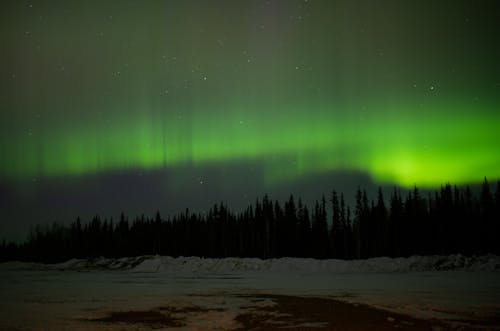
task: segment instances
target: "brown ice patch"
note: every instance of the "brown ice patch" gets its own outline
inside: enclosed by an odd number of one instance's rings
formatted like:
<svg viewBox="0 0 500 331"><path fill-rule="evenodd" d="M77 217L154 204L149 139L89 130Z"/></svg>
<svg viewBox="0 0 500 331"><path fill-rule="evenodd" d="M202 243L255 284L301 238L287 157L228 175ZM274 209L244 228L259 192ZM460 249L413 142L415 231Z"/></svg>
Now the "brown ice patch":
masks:
<svg viewBox="0 0 500 331"><path fill-rule="evenodd" d="M351 331L372 330L407 330L412 331L435 330L436 324L402 315L391 313L360 304L351 304L328 298L306 297L301 297L281 295L256 295L255 297L261 299L271 299L275 305L251 305L244 307L245 312L240 313L235 319L241 326L237 331L254 330L263 331L281 329L291 331L306 330L310 331L321 330L347 330ZM442 325L439 330L446 330Z"/></svg>
<svg viewBox="0 0 500 331"><path fill-rule="evenodd" d="M161 311L166 311L171 314L197 314L211 312L222 312L226 309L220 307L216 308L208 308L202 307L195 305L191 306L186 306L182 307L172 306L162 306L158 308Z"/></svg>
<svg viewBox="0 0 500 331"><path fill-rule="evenodd" d="M96 322L108 324L126 324L131 325L138 324L152 329L165 328L165 327L172 328L186 327L194 321L200 319L209 319L217 321L217 318L213 318L213 314L218 314L223 313L225 309L218 307L204 307L196 305L185 305L181 306L175 305L167 305L149 310L133 311L135 310L125 311L120 311L108 312L104 317L80 319L81 321L90 322Z"/></svg>
<svg viewBox="0 0 500 331"><path fill-rule="evenodd" d="M256 330L262 331L279 330L296 331L301 330L316 331L325 330L350 331L373 330L445 331L450 330L498 330L498 319L491 319L491 324L468 321L461 323L454 321L428 320L409 316L376 308L363 304L349 303L342 301L335 297L304 297L284 295L255 293L239 295L224 295L223 300L216 294L203 302L175 301L149 310L135 311L119 311L107 313L104 317L89 319L84 321L107 323L121 323L123 328L127 323L130 327L137 328L136 324L144 326L148 329L169 328L183 330L235 330L239 331Z"/></svg>
<svg viewBox="0 0 500 331"><path fill-rule="evenodd" d="M89 319L86 319L86 321L93 322L114 323L137 324L141 324L149 326L153 328L164 327L179 327L184 325L180 318L173 317L169 314L166 314L159 311L150 310L146 311L122 311L112 312L108 313L105 317Z"/></svg>

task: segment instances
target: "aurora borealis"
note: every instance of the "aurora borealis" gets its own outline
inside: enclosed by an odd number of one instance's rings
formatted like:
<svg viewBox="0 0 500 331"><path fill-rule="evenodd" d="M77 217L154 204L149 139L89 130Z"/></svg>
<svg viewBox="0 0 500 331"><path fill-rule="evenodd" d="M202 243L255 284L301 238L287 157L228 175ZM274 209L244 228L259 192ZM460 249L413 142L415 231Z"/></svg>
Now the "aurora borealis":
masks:
<svg viewBox="0 0 500 331"><path fill-rule="evenodd" d="M91 1L79 2L13 1L1 3L1 56L0 178L4 218L13 218L20 206L27 206L30 211L19 217L24 224L41 209L47 218L89 213L116 213L132 201L134 212L149 212L168 195L172 210L199 205L200 195L207 204L231 195L237 183L253 182L248 199L290 186L300 195L303 180L348 173L361 174L375 185L435 188L446 182L469 184L500 177L500 43L500 9L497 1L199 1ZM154 195L150 206L141 205L146 197L104 207L93 200L105 182L119 187L104 189L119 201L122 190L139 190L141 196ZM56 212L56 195L76 194L66 213ZM137 175L151 178L137 189ZM41 203L40 196L54 195L50 203ZM360 184L353 175L352 187ZM215 170L215 180L206 177Z"/></svg>
<svg viewBox="0 0 500 331"><path fill-rule="evenodd" d="M3 174L14 178L46 176L76 176L95 172L134 168L144 169L176 167L188 163L200 164L250 159L262 161L267 181L291 180L305 173L351 169L369 172L377 182L388 182L411 187L416 183L424 187L442 184L443 180L461 183L475 182L478 173L485 173L497 177L499 170L500 154L496 152L500 138L498 116L491 114L483 114L481 119L458 113L451 118L437 115L431 123L417 116L402 119L395 115L381 122L369 114L363 120L346 118L341 118L309 109L306 114L297 114L291 119L274 115L270 109L265 123L250 114L240 116L246 120L235 117L227 119L196 114L184 124L182 119L156 123L150 118L135 118L117 126L93 125L91 131L87 128L62 130L53 134L45 134L41 142L34 139L19 139L19 144L13 144L7 154L14 156L13 160L7 160L4 164ZM275 155L290 158L291 162L267 162ZM40 153L46 144L50 147L46 152Z"/></svg>

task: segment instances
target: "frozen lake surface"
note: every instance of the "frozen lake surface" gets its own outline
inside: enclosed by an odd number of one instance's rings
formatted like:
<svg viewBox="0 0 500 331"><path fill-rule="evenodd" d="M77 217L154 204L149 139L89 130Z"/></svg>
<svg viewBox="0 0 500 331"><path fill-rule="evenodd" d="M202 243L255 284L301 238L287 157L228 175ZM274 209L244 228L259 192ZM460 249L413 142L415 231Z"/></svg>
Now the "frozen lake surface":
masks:
<svg viewBox="0 0 500 331"><path fill-rule="evenodd" d="M272 305L269 299L255 300L259 295L277 294L281 295L332 298L348 302L366 304L386 310L390 320L390 312L401 313L419 318L468 323L497 327L500 308L500 258L492 255L468 259L461 256L439 257L414 257L406 259L379 258L361 261L349 261L301 259L288 258L269 260L229 258L225 259L175 258L154 256L119 259L72 260L62 264L46 265L12 262L0 264L0 330L7 329L17 330L114 329L127 330L148 329L147 325L115 324L88 322L118 311L149 311L165 307L171 310L185 307L184 325L171 328L177 330L235 330L239 325L235 318L249 304Z"/></svg>

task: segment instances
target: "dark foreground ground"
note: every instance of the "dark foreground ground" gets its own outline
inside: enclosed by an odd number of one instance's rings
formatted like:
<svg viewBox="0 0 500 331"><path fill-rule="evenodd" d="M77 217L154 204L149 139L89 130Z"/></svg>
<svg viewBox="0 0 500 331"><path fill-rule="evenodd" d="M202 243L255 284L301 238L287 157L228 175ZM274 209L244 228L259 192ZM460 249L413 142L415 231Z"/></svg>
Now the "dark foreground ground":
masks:
<svg viewBox="0 0 500 331"><path fill-rule="evenodd" d="M216 260L189 258L150 257L134 268L111 270L109 265L120 261L89 261L72 261L57 265L40 265L20 263L0 263L0 331L23 331L46 330L55 331L118 330L122 331L155 330L185 331L190 330L371 330L500 330L500 278L498 272L483 268L491 265L491 258L481 264L479 270L407 271L382 272L384 265L399 267L401 263L414 264L416 259L400 260L382 259L358 262L328 261L316 261L300 259L279 259L271 262L252 259L230 259ZM374 268L378 272L357 271L360 263L370 270ZM344 268L354 264L355 268L348 273Z"/></svg>
<svg viewBox="0 0 500 331"><path fill-rule="evenodd" d="M239 307L239 312L234 319L236 323L232 328L221 327L221 329L240 331L253 330L281 330L292 331L307 330L311 331L328 330L347 330L351 331L364 330L428 330L432 331L445 330L500 330L500 315L489 320L484 320L445 322L434 320L423 320L370 307L366 305L346 303L335 299L315 297L305 297L269 294L239 295L250 303ZM98 318L81 320L91 329L97 325L106 325L112 329L119 327L135 326L139 329L185 329L187 320L195 315L204 314L208 312L223 312L223 308L215 308L196 306L186 306L182 307L162 306L151 310L141 311L122 311L110 312L105 316Z"/></svg>

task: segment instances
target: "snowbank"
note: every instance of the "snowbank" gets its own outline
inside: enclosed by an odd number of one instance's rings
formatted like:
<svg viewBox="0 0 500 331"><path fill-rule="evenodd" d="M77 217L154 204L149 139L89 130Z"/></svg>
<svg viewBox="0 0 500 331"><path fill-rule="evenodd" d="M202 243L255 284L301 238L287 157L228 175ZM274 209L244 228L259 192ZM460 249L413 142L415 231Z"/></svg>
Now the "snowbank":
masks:
<svg viewBox="0 0 500 331"><path fill-rule="evenodd" d="M379 272L389 273L396 272L433 271L450 270L473 271L500 271L500 257L492 255L476 257L467 257L460 255L452 255L450 256L413 256L409 258L393 258L383 257L364 260L324 260L293 258L285 258L264 260L253 258L240 258L206 259L195 257L181 257L177 258L156 256L150 257L132 267L131 270L138 272L154 272L158 271L175 272L218 273L253 272L273 272L282 273L286 272L303 273L356 273Z"/></svg>
<svg viewBox="0 0 500 331"><path fill-rule="evenodd" d="M446 256L414 256L407 258L394 258L382 257L363 260L319 260L308 258L284 258L263 260L256 258L227 258L217 259L194 257L143 256L114 259L103 258L91 259L73 259L63 263L46 265L40 264L12 262L0 264L1 269L38 269L61 270L125 270L133 272L156 272L179 273L214 274L236 273L243 272L260 272L283 273L287 272L302 273L386 273L407 272L440 271L454 270L459 271L500 271L500 257L495 255L474 256L469 257L458 254Z"/></svg>

